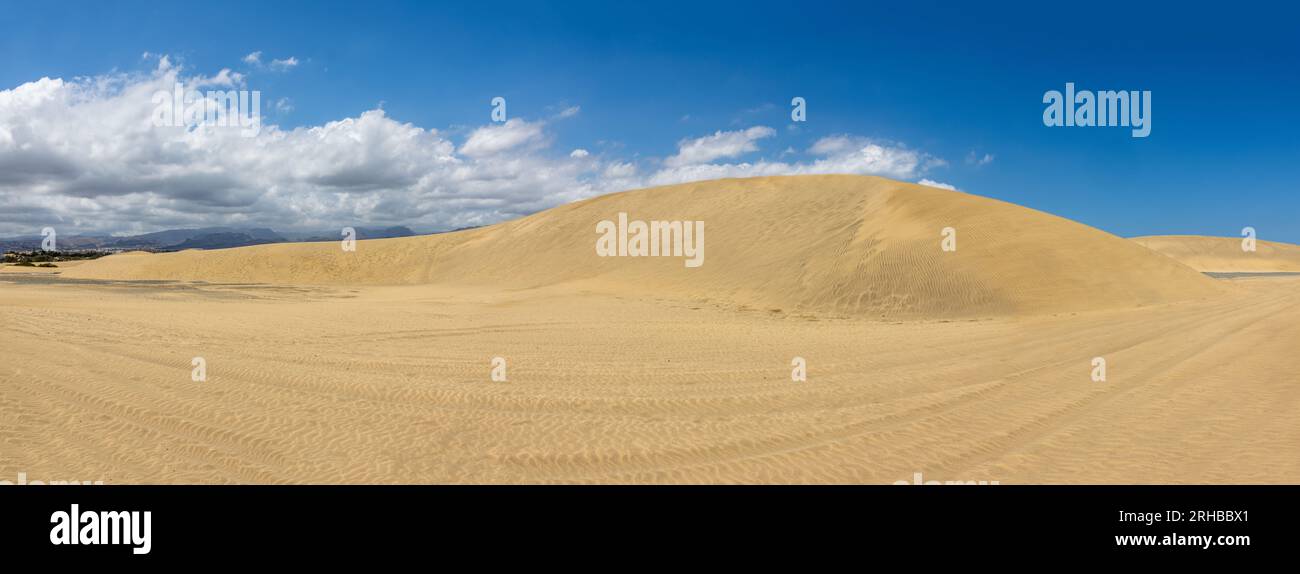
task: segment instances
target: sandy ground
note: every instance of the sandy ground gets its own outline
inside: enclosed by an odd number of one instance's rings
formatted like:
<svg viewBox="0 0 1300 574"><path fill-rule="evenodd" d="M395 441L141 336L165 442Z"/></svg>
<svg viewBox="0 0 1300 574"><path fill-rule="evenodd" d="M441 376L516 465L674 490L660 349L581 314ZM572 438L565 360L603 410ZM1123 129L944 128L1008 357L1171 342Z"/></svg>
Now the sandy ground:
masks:
<svg viewBox="0 0 1300 574"><path fill-rule="evenodd" d="M0 477L121 483L774 482L888 483L898 480L983 480L1016 483L1300 483L1300 376L1300 276L1231 279L1234 294L1216 299L1131 310L974 321L872 322L568 293L493 293L425 287L308 288L0 280ZM807 359L808 382L790 381L790 359ZM191 382L192 357L207 359L208 382ZM1107 382L1090 380L1094 355L1108 359ZM494 356L507 359L507 382L489 380Z"/></svg>
<svg viewBox="0 0 1300 574"><path fill-rule="evenodd" d="M116 255L51 273L0 272L0 480L102 480L108 483L890 483L912 479L1020 483L1300 483L1300 276L1288 275L1210 277L1162 253L1059 217L985 198L875 178L823 176L708 182L603 196L490 227L445 235L360 242L352 253L333 243L272 245L219 251ZM597 258L595 224L622 211L637 219L702 220L707 223L706 264L691 270L678 258ZM943 227L957 230L957 252L940 250ZM808 381L791 381L793 358L807 360ZM207 381L191 381L194 357L206 360ZM506 382L491 380L495 357L506 360ZM1096 356L1106 360L1106 381L1091 380Z"/></svg>

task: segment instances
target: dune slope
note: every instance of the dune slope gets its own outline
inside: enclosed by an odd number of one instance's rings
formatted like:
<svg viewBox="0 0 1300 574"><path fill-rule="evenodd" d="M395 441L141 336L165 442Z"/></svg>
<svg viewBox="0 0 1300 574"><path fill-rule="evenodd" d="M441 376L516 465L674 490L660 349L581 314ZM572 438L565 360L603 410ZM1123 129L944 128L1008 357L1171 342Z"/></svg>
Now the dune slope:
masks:
<svg viewBox="0 0 1300 574"><path fill-rule="evenodd" d="M1069 220L992 199L874 177L852 176L794 176L708 181L611 194L554 208L517 220L459 233L359 242L355 252L344 252L338 243L268 245L226 250L113 256L68 271L67 276L83 278L196 280L214 282L351 285L442 283L513 289L561 285L583 290L699 300L756 308L887 317L946 317L1033 314L1146 305L1212 296L1224 288L1188 267L1127 240ZM597 223L616 219L621 211L633 220L705 221L705 263L689 269L681 257L598 257L596 251ZM957 251L943 252L941 229L955 228Z"/></svg>
<svg viewBox="0 0 1300 574"><path fill-rule="evenodd" d="M1131 239L1148 248L1168 256L1196 270L1206 272L1300 272L1300 246L1286 243L1257 241L1254 252L1243 250L1243 238L1195 236L1145 236Z"/></svg>

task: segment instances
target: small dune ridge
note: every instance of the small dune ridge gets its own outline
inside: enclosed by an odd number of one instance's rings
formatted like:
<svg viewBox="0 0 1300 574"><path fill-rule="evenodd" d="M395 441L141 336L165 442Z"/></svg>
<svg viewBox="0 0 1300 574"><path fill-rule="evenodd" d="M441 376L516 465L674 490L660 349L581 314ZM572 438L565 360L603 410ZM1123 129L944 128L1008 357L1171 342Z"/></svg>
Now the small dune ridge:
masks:
<svg viewBox="0 0 1300 574"><path fill-rule="evenodd" d="M110 256L66 271L67 277L126 280L135 279L318 285L389 285L442 284L504 289L552 288L710 302L771 311L824 313L893 318L946 318L1042 314L1151 305L1215 296L1228 288L1164 254L1149 241L1130 241L1060 217L984 197L869 176L821 175L714 180L603 195L483 228L445 234L358 242L355 252L344 252L338 243L275 244L223 250L158 254L132 253ZM685 267L680 257L599 257L595 249L598 222L616 219L621 212L633 220L705 222L704 265ZM941 229L956 229L956 251L941 250ZM1261 252L1272 247L1260 241Z"/></svg>
<svg viewBox="0 0 1300 574"><path fill-rule="evenodd" d="M1243 238L1195 236L1146 236L1131 239L1143 246L1172 258L1198 271L1206 272L1247 273L1300 272L1300 246L1291 244L1256 240L1254 251L1243 250Z"/></svg>

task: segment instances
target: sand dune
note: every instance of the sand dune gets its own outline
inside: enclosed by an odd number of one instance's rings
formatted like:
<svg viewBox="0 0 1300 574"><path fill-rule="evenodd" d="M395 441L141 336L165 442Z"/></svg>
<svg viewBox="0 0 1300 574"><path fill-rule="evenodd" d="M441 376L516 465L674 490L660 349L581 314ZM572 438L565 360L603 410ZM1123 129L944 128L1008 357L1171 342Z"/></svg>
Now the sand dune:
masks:
<svg viewBox="0 0 1300 574"><path fill-rule="evenodd" d="M974 196L869 177L800 177L708 182L609 195L478 230L428 237L365 241L351 254L332 243L264 246L208 252L116 255L51 274L0 273L0 480L100 480L111 483L872 483L923 480L1023 483L1294 483L1300 480L1299 444L1300 276L1212 279L1147 247L1054 216ZM693 270L677 258L602 258L595 256L596 224L623 211L638 219L705 220L706 262ZM940 250L941 228L957 228L957 253ZM807 360L807 382L791 381L792 358ZM193 357L205 358L208 380L191 380ZM507 381L490 379L496 356L507 360ZM1105 382L1091 379L1096 356L1108 363Z"/></svg>
<svg viewBox="0 0 1300 574"><path fill-rule="evenodd" d="M742 307L904 318L991 316L1134 307L1211 296L1222 290L1214 281L1128 241L1068 220L987 198L873 177L849 176L800 176L709 181L606 195L485 228L443 235L359 242L356 253L344 252L337 243L285 244L155 255L138 253L112 256L67 272L79 278L197 280L215 282L346 285L440 284L517 288L556 286L607 293L710 301ZM597 222L616 219L621 211L633 219L704 221L706 262L699 268L686 268L681 258L597 257L595 247ZM957 251L941 250L941 229L956 229Z"/></svg>
<svg viewBox="0 0 1300 574"><path fill-rule="evenodd" d="M1208 272L1300 272L1300 246L1286 243L1262 241L1256 241L1255 251L1244 251L1242 238L1196 236L1146 236L1131 239L1148 248L1168 256L1199 271Z"/></svg>

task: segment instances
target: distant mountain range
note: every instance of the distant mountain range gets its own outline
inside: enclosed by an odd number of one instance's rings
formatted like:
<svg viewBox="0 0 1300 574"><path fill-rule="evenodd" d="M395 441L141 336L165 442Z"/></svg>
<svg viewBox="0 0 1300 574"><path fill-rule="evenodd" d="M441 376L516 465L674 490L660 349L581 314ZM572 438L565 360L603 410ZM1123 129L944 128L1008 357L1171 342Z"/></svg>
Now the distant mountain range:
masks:
<svg viewBox="0 0 1300 574"><path fill-rule="evenodd" d="M220 249L270 243L340 241L344 238L340 231L328 232L282 233L266 228L211 227L194 229L177 229L124 237L83 235L77 236L57 236L56 247L62 251L87 250L100 250L123 251L131 250L174 251L189 249ZM356 227L357 239L375 239L418 235L404 225L384 228ZM0 252L37 250L41 248L42 236L18 236L0 239Z"/></svg>

